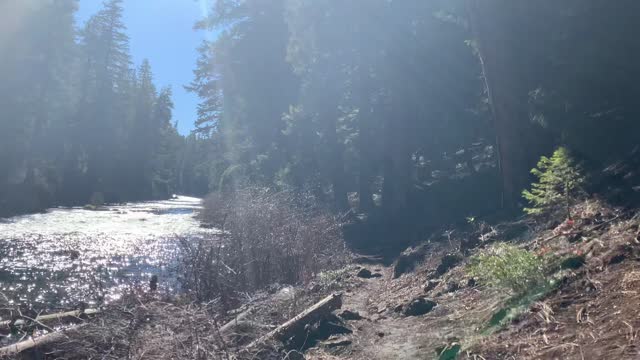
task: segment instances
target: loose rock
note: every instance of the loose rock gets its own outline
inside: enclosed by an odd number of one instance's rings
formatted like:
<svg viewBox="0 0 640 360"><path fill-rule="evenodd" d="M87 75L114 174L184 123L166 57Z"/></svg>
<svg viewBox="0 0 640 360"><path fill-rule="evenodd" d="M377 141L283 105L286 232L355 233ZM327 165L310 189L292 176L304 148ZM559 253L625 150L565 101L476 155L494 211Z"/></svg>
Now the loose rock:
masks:
<svg viewBox="0 0 640 360"><path fill-rule="evenodd" d="M361 320L362 318L362 316L357 312L352 311L350 310L346 310L346 309L341 312L337 315L341 318L348 321L351 320Z"/></svg>
<svg viewBox="0 0 640 360"><path fill-rule="evenodd" d="M424 292L428 292L436 288L441 282L440 280L429 280L425 283L424 288Z"/></svg>
<svg viewBox="0 0 640 360"><path fill-rule="evenodd" d="M577 269L581 267L585 264L585 257L583 256L571 256L563 260L560 266L563 269Z"/></svg>
<svg viewBox="0 0 640 360"><path fill-rule="evenodd" d="M427 245L422 245L415 248L410 248L404 251L398 258L395 262L393 272L394 270L393 277L397 278L404 274L413 271L417 264L424 260L424 259L428 253L428 249Z"/></svg>
<svg viewBox="0 0 640 360"><path fill-rule="evenodd" d="M361 278L371 278L372 276L372 275L371 271L365 268L363 268L358 271L357 276Z"/></svg>
<svg viewBox="0 0 640 360"><path fill-rule="evenodd" d="M450 293L453 292L457 291L461 288L460 287L458 283L454 281L451 281L447 283L446 292Z"/></svg>
<svg viewBox="0 0 640 360"><path fill-rule="evenodd" d="M448 254L443 257L440 264L437 268L435 273L438 277L444 274L452 268L462 261L462 256L458 254Z"/></svg>
<svg viewBox="0 0 640 360"><path fill-rule="evenodd" d="M381 277L382 275L378 273L373 273L369 270L365 268L363 268L358 271L357 276L361 278L367 278L365 279L376 278Z"/></svg>
<svg viewBox="0 0 640 360"><path fill-rule="evenodd" d="M437 305L434 301L419 297L413 300L404 308L403 313L406 316L418 316L423 315L428 313Z"/></svg>

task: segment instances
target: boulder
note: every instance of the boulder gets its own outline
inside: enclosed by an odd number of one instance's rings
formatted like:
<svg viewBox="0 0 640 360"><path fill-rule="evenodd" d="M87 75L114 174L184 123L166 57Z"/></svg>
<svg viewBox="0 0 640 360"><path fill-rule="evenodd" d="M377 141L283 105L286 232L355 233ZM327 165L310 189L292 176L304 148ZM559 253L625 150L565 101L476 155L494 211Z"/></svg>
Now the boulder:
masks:
<svg viewBox="0 0 640 360"><path fill-rule="evenodd" d="M459 264L464 258L459 254L446 254L441 260L440 265L436 268L435 275L440 276L444 275L447 272L452 268Z"/></svg>
<svg viewBox="0 0 640 360"><path fill-rule="evenodd" d="M392 277L397 278L404 274L413 271L417 264L423 261L426 256L428 252L428 244L424 244L414 248L409 248L404 251L397 259L394 263L393 270L394 272Z"/></svg>

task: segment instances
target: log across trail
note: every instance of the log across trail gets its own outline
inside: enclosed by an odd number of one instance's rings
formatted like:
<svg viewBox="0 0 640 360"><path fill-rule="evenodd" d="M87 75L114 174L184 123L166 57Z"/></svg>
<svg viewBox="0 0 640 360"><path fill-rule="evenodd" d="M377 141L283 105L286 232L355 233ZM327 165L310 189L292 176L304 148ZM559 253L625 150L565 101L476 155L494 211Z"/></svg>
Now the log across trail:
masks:
<svg viewBox="0 0 640 360"><path fill-rule="evenodd" d="M308 308L272 331L250 343L245 349L248 350L254 349L273 340L278 340L283 341L300 331L304 331L305 325L310 324L328 315L333 311L342 307L342 294L336 293L328 296L314 305Z"/></svg>

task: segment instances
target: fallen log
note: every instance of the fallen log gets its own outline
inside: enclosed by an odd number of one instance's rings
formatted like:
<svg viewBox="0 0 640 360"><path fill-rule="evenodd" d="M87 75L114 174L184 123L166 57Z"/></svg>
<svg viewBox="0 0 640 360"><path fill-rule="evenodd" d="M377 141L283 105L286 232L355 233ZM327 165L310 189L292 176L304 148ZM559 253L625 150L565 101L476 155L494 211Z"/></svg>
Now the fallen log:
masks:
<svg viewBox="0 0 640 360"><path fill-rule="evenodd" d="M252 314L255 309L253 308L249 308L238 315L217 330L222 335L223 335L231 330L246 318L250 315Z"/></svg>
<svg viewBox="0 0 640 360"><path fill-rule="evenodd" d="M87 324L82 324L59 331L50 333L37 337L26 340L0 348L0 358L3 358L16 355L28 350L34 349L40 347L51 345L65 341L69 339L70 335L81 333L83 327L87 326Z"/></svg>
<svg viewBox="0 0 640 360"><path fill-rule="evenodd" d="M334 310L341 308L342 304L342 294L336 293L328 296L314 305L289 320L272 331L250 343L244 350L254 349L273 340L284 341L288 339L297 333L303 333L306 325L313 323L328 315Z"/></svg>
<svg viewBox="0 0 640 360"><path fill-rule="evenodd" d="M97 314L101 311L97 309L86 309L83 311L79 310L50 314L42 315L35 318L36 322L49 325L56 322L61 323L73 323L82 321L81 316L84 315L93 315ZM12 320L0 321L0 331L6 332L11 330ZM13 326L22 326L27 324L32 320L26 319L18 319L13 322Z"/></svg>

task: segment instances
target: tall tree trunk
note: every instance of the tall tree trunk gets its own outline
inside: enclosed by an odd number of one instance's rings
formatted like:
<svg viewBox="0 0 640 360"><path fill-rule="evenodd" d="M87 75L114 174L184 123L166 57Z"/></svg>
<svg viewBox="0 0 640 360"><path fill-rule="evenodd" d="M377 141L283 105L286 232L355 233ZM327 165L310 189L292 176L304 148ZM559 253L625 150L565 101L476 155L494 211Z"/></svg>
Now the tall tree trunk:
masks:
<svg viewBox="0 0 640 360"><path fill-rule="evenodd" d="M527 70L518 67L519 63L516 52L513 46L508 45L513 42L513 17L518 15L508 10L509 4L502 0L467 0L470 24L478 47L479 56L493 114L493 121L499 157L499 164L503 182L503 206L510 207L517 205L521 190L526 188L528 176L528 164L525 151L527 147L527 127L528 115L526 105L527 96L526 81L523 77L523 72Z"/></svg>
<svg viewBox="0 0 640 360"><path fill-rule="evenodd" d="M358 191L359 195L359 211L365 213L370 212L374 206L372 197L371 184L371 178L372 174L371 167L371 153L370 148L372 144L371 128L372 114L369 94L368 79L368 73L365 68L361 65L360 74L360 85L359 94L360 100L358 117L359 133L358 145L359 149L359 187Z"/></svg>
<svg viewBox="0 0 640 360"><path fill-rule="evenodd" d="M329 150L330 173L333 190L335 208L339 211L346 211L349 207L347 196L347 190L345 182L345 173L344 169L343 148L338 139L337 128L337 123L339 114L339 110L337 104L327 104L327 109L331 109L326 112L326 117L322 118L326 125L325 131L326 133L326 145Z"/></svg>
<svg viewBox="0 0 640 360"><path fill-rule="evenodd" d="M393 224L397 224L399 219L404 216L407 208L408 196L411 183L410 175L411 171L410 146L407 137L406 125L409 121L405 118L412 115L410 111L401 111L400 107L397 109L393 109L385 118L384 131L387 135L385 138L384 165L384 178L382 199L383 203L383 212L386 218ZM390 116L392 112L396 116Z"/></svg>

